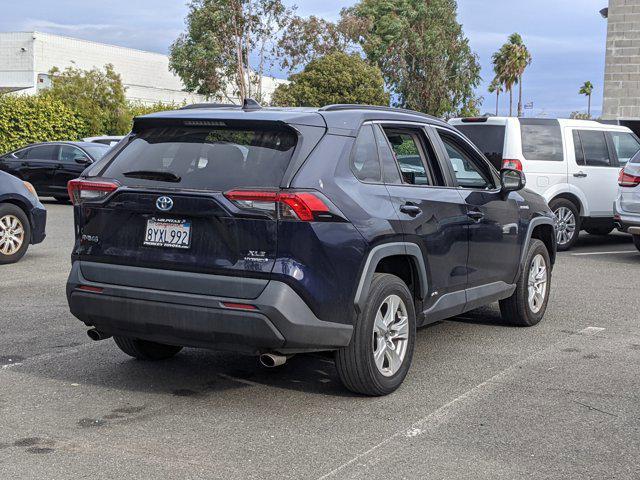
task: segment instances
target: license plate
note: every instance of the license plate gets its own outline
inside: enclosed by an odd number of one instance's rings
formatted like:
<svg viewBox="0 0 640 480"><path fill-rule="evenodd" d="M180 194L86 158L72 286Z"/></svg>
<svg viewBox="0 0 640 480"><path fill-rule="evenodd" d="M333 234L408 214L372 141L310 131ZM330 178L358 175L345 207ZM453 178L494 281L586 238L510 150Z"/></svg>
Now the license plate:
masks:
<svg viewBox="0 0 640 480"><path fill-rule="evenodd" d="M191 225L190 221L185 220L161 218L149 218L147 222L143 244L147 246L167 247L174 248L188 249L190 245L191 235Z"/></svg>

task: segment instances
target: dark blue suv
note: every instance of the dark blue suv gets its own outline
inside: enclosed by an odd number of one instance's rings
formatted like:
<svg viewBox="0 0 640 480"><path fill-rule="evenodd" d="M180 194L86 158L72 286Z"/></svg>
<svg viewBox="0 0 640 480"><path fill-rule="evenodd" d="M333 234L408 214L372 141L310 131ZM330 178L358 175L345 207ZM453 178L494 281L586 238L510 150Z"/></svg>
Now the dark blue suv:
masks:
<svg viewBox="0 0 640 480"><path fill-rule="evenodd" d="M137 117L131 134L68 187L75 206L76 238L67 292L71 312L91 328L89 335L95 339L112 337L123 352L140 359L155 360L173 356L184 346L232 350L260 356L264 365L279 365L296 352L335 351L338 373L348 389L368 395L387 395L398 387L410 368L417 328L499 300L505 323L528 326L538 323L546 311L555 252L554 217L542 197L524 189L524 174L510 169L497 172L472 143L448 124L426 115L397 109L336 104L318 109L265 109L247 101L243 107L204 106Z"/></svg>

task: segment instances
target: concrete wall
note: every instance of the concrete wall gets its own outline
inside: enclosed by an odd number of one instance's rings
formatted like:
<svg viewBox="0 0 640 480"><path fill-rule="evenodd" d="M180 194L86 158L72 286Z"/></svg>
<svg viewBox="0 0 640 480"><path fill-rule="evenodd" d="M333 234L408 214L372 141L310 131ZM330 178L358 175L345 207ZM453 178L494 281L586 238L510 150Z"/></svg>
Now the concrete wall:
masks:
<svg viewBox="0 0 640 480"><path fill-rule="evenodd" d="M183 85L180 79L169 70L169 58L165 55L62 36L36 32L10 32L0 34L0 91L17 91L24 94L32 94L47 84L46 73L55 66L62 70L70 66L83 69L103 68L105 64L112 64L121 77L126 89L127 99L147 104L156 102L193 103L206 101L206 97L182 91ZM263 90L268 98L280 81L266 76L263 81Z"/></svg>
<svg viewBox="0 0 640 480"><path fill-rule="evenodd" d="M608 21L603 108L603 119L640 119L640 0L609 0Z"/></svg>

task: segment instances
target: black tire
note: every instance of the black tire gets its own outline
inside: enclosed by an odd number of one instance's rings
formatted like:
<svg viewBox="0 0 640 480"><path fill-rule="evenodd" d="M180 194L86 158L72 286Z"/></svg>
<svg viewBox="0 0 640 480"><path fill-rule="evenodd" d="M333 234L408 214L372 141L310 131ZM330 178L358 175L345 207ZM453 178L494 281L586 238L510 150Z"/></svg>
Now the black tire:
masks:
<svg viewBox="0 0 640 480"><path fill-rule="evenodd" d="M633 240L634 244L639 251L640 251L640 235L633 235Z"/></svg>
<svg viewBox="0 0 640 480"><path fill-rule="evenodd" d="M19 261L25 254L31 241L31 227L26 213L19 207L13 204L8 203L0 204L0 220L8 216L16 218L21 226L23 233L22 243L19 249L11 254L2 253L2 249L0 246L0 264L10 264ZM1 233L4 232L4 228L0 227Z"/></svg>
<svg viewBox="0 0 640 480"><path fill-rule="evenodd" d="M548 251L544 243L537 239L531 239L522 269L514 292L512 296L499 302L502 318L507 323L516 326L530 327L539 323L543 318L547 308L550 291L551 281L551 264ZM532 267L532 263L537 254L543 257L546 267L547 282L543 301L540 309L536 313L531 307L528 300L529 286L529 275Z"/></svg>
<svg viewBox="0 0 640 480"><path fill-rule="evenodd" d="M416 334L416 318L413 298L406 284L399 278L392 274L374 274L365 307L356 320L351 341L348 346L336 352L336 365L339 376L346 387L353 392L371 396L380 396L390 394L398 388L406 377L412 360ZM377 312L381 309L385 300L392 295L397 295L403 302L406 310L408 323L406 348L404 358L396 372L389 376L385 376L376 365L374 358L374 338L380 338L384 344L384 337L374 337L374 324Z"/></svg>
<svg viewBox="0 0 640 480"><path fill-rule="evenodd" d="M592 235L603 236L610 234L613 231L614 227L602 226L604 227L593 227L585 228L586 232Z"/></svg>
<svg viewBox="0 0 640 480"><path fill-rule="evenodd" d="M563 198L558 198L551 201L549 204L550 209L558 216L557 213L561 208L566 208L572 212L575 220L575 230L570 240L566 242L561 242L560 239L561 234L558 231L557 251L566 251L570 249L574 246L578 239L581 228L581 218L579 214L579 208L570 200ZM559 224L559 231L561 227Z"/></svg>
<svg viewBox="0 0 640 480"><path fill-rule="evenodd" d="M116 344L122 351L130 356L140 360L146 360L151 361L167 359L172 357L181 351L183 347L179 346L167 345L149 341L127 337L117 336L113 336L114 340Z"/></svg>

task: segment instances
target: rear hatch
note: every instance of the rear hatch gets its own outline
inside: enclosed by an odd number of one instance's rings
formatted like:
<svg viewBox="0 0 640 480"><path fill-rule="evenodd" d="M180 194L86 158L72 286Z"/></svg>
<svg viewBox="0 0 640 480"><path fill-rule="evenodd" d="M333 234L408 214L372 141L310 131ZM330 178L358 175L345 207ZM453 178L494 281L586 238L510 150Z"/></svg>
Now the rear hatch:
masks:
<svg viewBox="0 0 640 480"><path fill-rule="evenodd" d="M174 121L139 127L127 145L113 158L91 170L91 178L72 182L70 189L76 206L77 236L74 258L85 261L189 272L259 278L268 278L275 262L277 247L277 208L273 200L262 202L255 196L270 195L278 191L294 154L298 140L296 131L280 122L246 124L230 121L178 122ZM232 192L245 192L244 196Z"/></svg>
<svg viewBox="0 0 640 480"><path fill-rule="evenodd" d="M451 123L478 147L478 148L499 171L502 168L505 142L506 124L504 120L494 119L483 117L477 118L465 118Z"/></svg>

